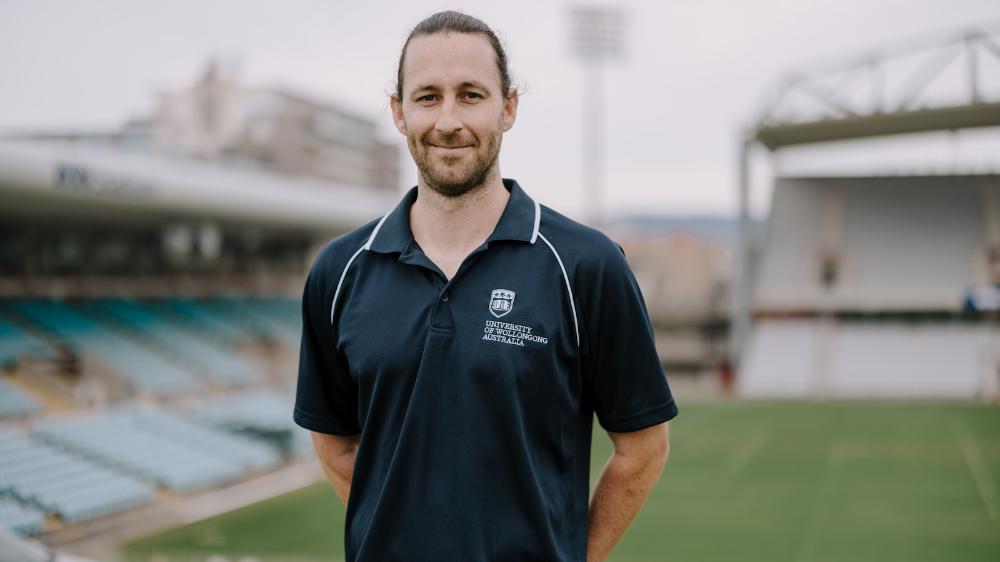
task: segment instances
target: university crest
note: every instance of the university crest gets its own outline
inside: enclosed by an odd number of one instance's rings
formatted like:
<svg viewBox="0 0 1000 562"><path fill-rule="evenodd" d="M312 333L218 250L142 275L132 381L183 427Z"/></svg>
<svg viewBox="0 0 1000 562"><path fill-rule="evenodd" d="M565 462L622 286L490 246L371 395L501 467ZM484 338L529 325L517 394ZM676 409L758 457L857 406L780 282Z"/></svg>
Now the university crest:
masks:
<svg viewBox="0 0 1000 562"><path fill-rule="evenodd" d="M491 313L497 318L504 316L512 310L515 295L514 291L503 289L496 289L492 291L489 307Z"/></svg>

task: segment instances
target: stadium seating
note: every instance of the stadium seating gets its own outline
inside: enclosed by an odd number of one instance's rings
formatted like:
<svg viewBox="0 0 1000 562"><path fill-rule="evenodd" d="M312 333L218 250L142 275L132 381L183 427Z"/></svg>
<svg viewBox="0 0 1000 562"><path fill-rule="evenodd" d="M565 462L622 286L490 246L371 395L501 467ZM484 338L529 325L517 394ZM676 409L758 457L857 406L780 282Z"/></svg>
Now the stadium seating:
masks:
<svg viewBox="0 0 1000 562"><path fill-rule="evenodd" d="M275 298L264 298L253 301L259 309L271 315L275 318L284 321L297 330L301 328L301 301L284 298Z"/></svg>
<svg viewBox="0 0 1000 562"><path fill-rule="evenodd" d="M26 357L46 359L52 358L55 354L51 346L37 337L21 329L3 318L0 318L0 365L11 363Z"/></svg>
<svg viewBox="0 0 1000 562"><path fill-rule="evenodd" d="M290 323L284 315L271 315L256 302L246 299L230 299L208 299L200 303L203 309L223 322L243 327L250 337L278 341L297 349L299 344L299 333L296 326Z"/></svg>
<svg viewBox="0 0 1000 562"><path fill-rule="evenodd" d="M124 510L151 501L154 492L151 487L135 479L46 445L12 430L0 430L0 493L15 497L21 502L47 512L56 513L69 523Z"/></svg>
<svg viewBox="0 0 1000 562"><path fill-rule="evenodd" d="M119 322L168 350L177 357L190 365L193 372L204 376L213 382L224 385L246 385L260 378L256 367L248 361L226 350L224 346L214 344L200 337L195 333L170 322L137 301L122 299L101 299L93 302L93 307L105 312Z"/></svg>
<svg viewBox="0 0 1000 562"><path fill-rule="evenodd" d="M238 433L256 436L270 436L284 433L290 437L289 452L294 455L306 455L312 453L312 442L308 431L294 423L291 416L292 407L292 398L285 399L271 392L265 391L250 391L204 399L187 406L187 411L191 418L203 424Z"/></svg>
<svg viewBox="0 0 1000 562"><path fill-rule="evenodd" d="M158 395L169 395L194 392L201 387L192 374L167 360L162 356L149 350L133 339L99 325L62 302L51 300L24 300L12 302L11 306L30 320L75 347L82 353L93 355L122 375L139 390Z"/></svg>
<svg viewBox="0 0 1000 562"><path fill-rule="evenodd" d="M245 470L260 470L274 468L281 460L277 451L263 444L242 436L235 436L227 432L214 429L183 417L162 410L146 409L129 412L135 426L151 433L165 437L207 453L233 461Z"/></svg>
<svg viewBox="0 0 1000 562"><path fill-rule="evenodd" d="M176 491L189 491L237 480L250 470L272 467L281 461L278 453L267 446L225 432L210 429L163 411L134 408L111 411L76 419L44 421L34 427L33 433L41 440L74 452L133 475L147 482L155 483Z"/></svg>
<svg viewBox="0 0 1000 562"><path fill-rule="evenodd" d="M253 340L254 334L243 328L208 312L199 301L193 299L179 298L171 298L147 303L150 308L158 313L167 321L196 333L208 339L221 342L229 346L233 346Z"/></svg>
<svg viewBox="0 0 1000 562"><path fill-rule="evenodd" d="M299 304L297 300L279 298L259 299L229 297L209 299L171 298L143 302L145 308L166 322L215 342L220 342L230 347L246 344L254 344L264 340L278 341L297 350L299 345L300 323Z"/></svg>
<svg viewBox="0 0 1000 562"><path fill-rule="evenodd" d="M277 337L292 347L297 350L300 343L301 331L301 303L297 300L274 298L268 299L243 299L236 302L250 314L256 316L269 325L273 337Z"/></svg>
<svg viewBox="0 0 1000 562"><path fill-rule="evenodd" d="M40 412L42 409L39 403L32 397L0 378L0 418L8 418L32 415Z"/></svg>

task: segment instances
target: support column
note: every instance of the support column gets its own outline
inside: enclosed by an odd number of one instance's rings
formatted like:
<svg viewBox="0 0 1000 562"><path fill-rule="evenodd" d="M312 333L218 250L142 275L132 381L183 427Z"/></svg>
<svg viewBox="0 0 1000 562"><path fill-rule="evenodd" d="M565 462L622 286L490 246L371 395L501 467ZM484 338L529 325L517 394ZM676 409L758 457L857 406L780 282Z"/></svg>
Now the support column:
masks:
<svg viewBox="0 0 1000 562"><path fill-rule="evenodd" d="M738 236L736 243L736 267L731 296L732 301L730 339L731 356L738 372L742 366L743 354L751 327L751 310L752 287L750 260L752 246L749 201L750 188L749 183L750 152L754 141L746 135L740 135L738 147L738 197L739 213Z"/></svg>

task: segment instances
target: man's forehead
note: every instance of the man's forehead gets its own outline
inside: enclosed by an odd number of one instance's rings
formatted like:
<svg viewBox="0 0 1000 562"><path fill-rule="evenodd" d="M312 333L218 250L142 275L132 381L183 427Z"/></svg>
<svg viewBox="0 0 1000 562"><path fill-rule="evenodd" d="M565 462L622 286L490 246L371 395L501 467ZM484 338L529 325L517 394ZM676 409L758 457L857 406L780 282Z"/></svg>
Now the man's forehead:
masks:
<svg viewBox="0 0 1000 562"><path fill-rule="evenodd" d="M496 61L496 54L488 39L481 34L461 33L437 33L439 34L417 36L411 40L407 48L403 69L404 86L409 91L420 89L457 87L472 85L486 89L499 89L500 79Z"/></svg>

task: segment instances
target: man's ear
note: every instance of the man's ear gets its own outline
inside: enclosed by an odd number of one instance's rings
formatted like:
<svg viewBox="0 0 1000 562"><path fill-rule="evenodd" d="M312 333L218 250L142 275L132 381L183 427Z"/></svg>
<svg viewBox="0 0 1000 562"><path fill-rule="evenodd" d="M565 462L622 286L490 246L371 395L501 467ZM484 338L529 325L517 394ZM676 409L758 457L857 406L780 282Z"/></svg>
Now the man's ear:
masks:
<svg viewBox="0 0 1000 562"><path fill-rule="evenodd" d="M398 131L405 136L407 134L405 121L403 117L402 103L394 93L390 98L390 105L392 110L394 123Z"/></svg>
<svg viewBox="0 0 1000 562"><path fill-rule="evenodd" d="M519 97L516 87L511 86L509 94L504 100L503 104L502 127L504 132L509 131L513 126L516 119Z"/></svg>

